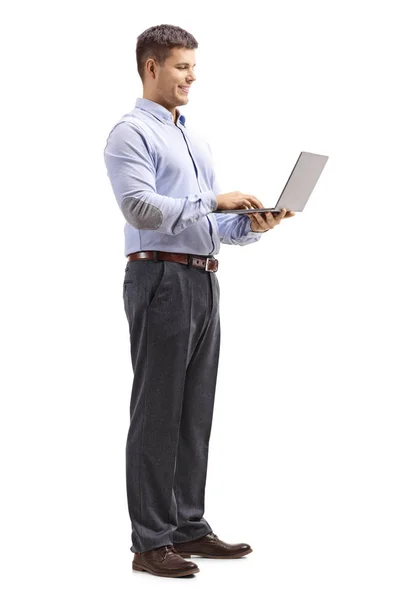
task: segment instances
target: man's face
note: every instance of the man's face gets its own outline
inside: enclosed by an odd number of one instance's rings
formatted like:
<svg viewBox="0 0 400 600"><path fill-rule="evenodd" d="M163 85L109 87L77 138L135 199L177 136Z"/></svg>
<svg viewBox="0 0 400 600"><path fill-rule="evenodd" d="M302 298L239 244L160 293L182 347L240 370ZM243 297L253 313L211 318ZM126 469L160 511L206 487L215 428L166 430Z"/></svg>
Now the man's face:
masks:
<svg viewBox="0 0 400 600"><path fill-rule="evenodd" d="M171 109L188 103L191 90L190 86L195 81L196 77L194 72L195 66L195 49L173 48L169 57L161 67L157 62L155 65L155 79L148 77L146 88L152 97L159 99L155 101ZM188 88L186 93L180 86Z"/></svg>

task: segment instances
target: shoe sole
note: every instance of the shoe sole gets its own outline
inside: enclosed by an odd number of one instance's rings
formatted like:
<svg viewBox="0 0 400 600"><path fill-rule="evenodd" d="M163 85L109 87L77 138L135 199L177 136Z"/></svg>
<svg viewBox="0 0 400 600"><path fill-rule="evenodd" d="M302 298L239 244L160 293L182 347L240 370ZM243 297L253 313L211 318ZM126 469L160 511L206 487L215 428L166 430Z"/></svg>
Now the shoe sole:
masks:
<svg viewBox="0 0 400 600"><path fill-rule="evenodd" d="M134 564L132 564L132 569L138 571L144 571L156 576L167 577L181 577L194 574L200 572L200 570L198 567L188 570L183 571L185 572L165 573L158 573L145 566Z"/></svg>
<svg viewBox="0 0 400 600"><path fill-rule="evenodd" d="M179 554L182 558L190 558L193 556L206 558L225 559L238 558L246 555L252 552L252 549L246 550L242 552L236 554L226 555L215 555L203 553L196 553L182 552L177 549L177 550Z"/></svg>

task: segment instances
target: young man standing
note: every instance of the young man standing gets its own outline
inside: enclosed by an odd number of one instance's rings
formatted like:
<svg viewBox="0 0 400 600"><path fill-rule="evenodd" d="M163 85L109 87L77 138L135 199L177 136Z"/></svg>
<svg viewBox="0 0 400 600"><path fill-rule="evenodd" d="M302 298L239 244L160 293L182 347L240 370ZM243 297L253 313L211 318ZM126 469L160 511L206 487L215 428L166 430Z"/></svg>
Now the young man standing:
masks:
<svg viewBox="0 0 400 600"><path fill-rule="evenodd" d="M134 375L130 406L130 423L126 447L126 477L128 505L132 528L133 569L169 577L186 576L200 571L196 564L185 559L193 555L220 558L236 558L250 553L253 549L246 543L229 544L219 539L203 516L207 465L220 346L218 262L215 258L221 243L244 245L258 241L262 234L293 214L283 211L275 217L270 213L235 214L213 213L218 208L230 209L264 207L256 197L238 192L221 194L216 182L209 145L187 128L185 118L176 107L187 104L195 77L195 49L199 46L191 34L177 26L159 25L146 30L137 39L136 55L138 71L143 84L143 97L136 100L135 108L120 119L109 134L104 154L107 171L117 202L125 218L125 254L128 259L123 286L124 307L129 325L132 363Z"/></svg>

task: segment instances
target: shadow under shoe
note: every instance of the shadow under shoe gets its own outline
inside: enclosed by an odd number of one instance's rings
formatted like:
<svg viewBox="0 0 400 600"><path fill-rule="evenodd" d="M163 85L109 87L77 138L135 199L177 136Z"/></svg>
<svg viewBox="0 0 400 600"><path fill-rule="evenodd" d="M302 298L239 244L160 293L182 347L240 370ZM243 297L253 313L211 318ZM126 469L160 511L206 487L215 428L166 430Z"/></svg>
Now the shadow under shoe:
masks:
<svg viewBox="0 0 400 600"><path fill-rule="evenodd" d="M134 558L132 564L132 569L138 571L146 571L156 576L171 577L179 577L191 575L200 571L196 564L181 557L175 548L171 545L166 545L158 548L143 552L134 554Z"/></svg>

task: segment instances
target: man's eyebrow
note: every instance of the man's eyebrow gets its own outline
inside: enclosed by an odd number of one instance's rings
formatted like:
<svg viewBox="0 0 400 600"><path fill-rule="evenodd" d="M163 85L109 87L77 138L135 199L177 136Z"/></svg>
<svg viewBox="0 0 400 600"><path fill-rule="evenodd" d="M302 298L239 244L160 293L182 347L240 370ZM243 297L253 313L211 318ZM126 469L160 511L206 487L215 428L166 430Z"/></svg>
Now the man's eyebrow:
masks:
<svg viewBox="0 0 400 600"><path fill-rule="evenodd" d="M182 63L177 63L177 65L175 66L182 65L189 65L189 63L185 62L180 62ZM196 62L195 64L192 66L196 66Z"/></svg>

